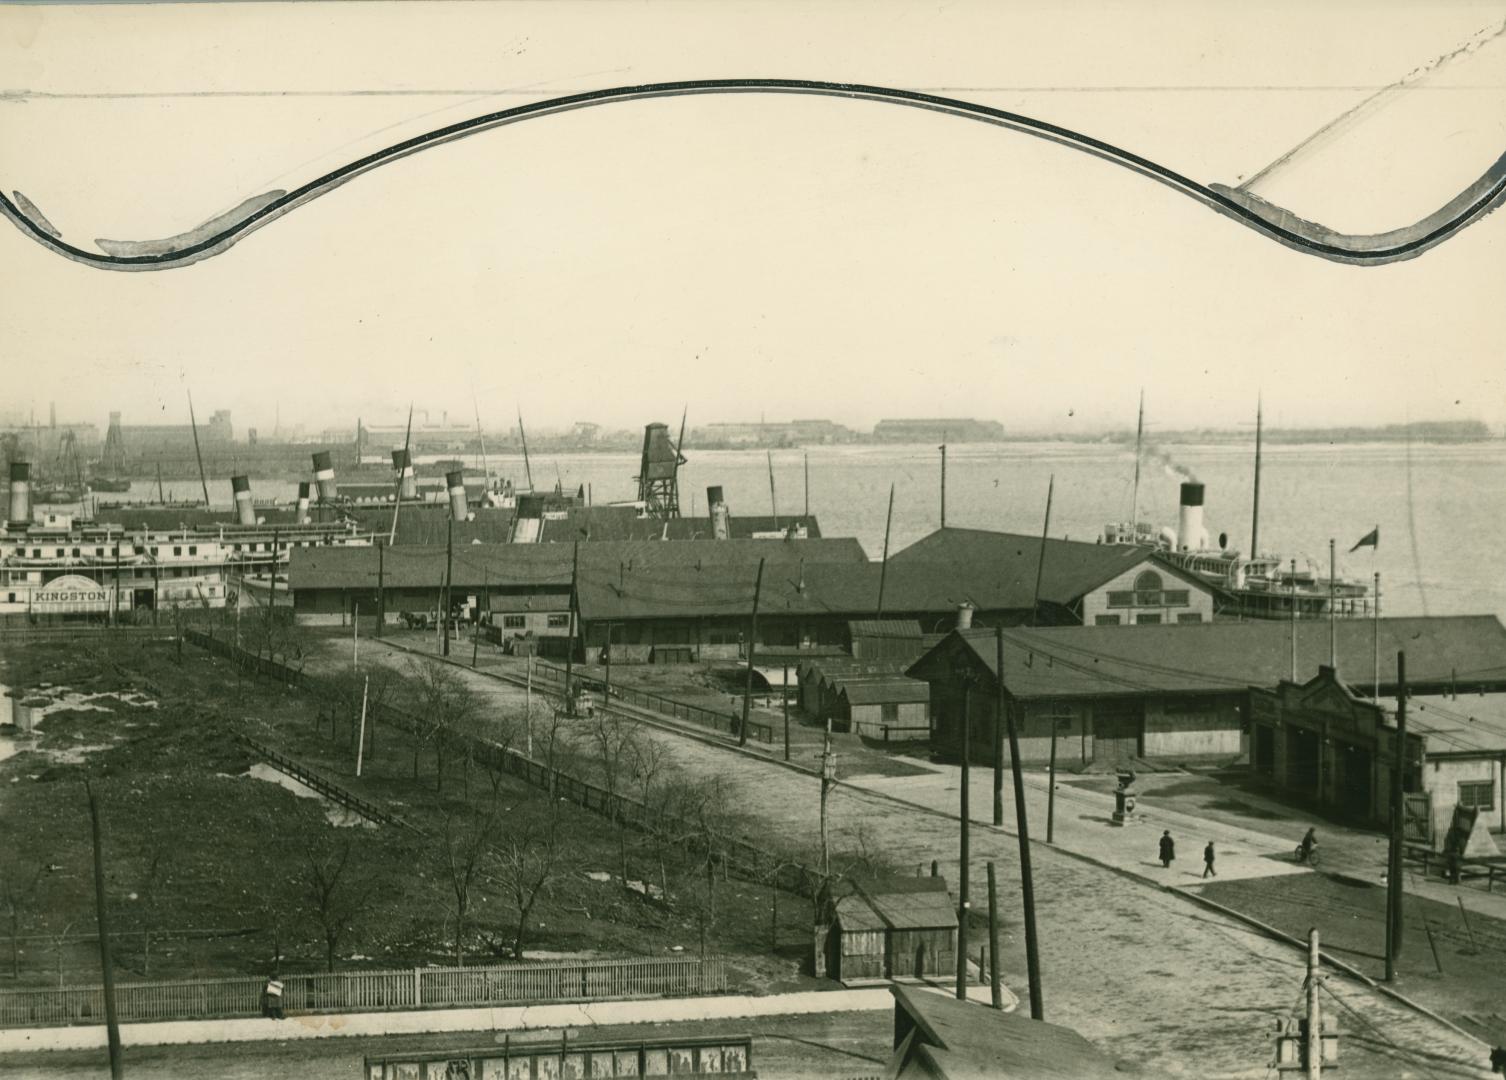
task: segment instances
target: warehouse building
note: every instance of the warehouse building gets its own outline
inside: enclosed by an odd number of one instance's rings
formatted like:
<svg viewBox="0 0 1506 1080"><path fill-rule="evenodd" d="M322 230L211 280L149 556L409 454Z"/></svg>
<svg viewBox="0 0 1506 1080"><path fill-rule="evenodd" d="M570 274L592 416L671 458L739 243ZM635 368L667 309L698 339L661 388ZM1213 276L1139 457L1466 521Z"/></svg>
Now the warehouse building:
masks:
<svg viewBox="0 0 1506 1080"><path fill-rule="evenodd" d="M1250 759L1252 689L1308 681L1329 665L1329 625L1323 622L1283 623L1258 621L1191 626L1151 626L1130 632L1102 627L1011 629L1003 631L1004 702L1017 710L1021 761L1046 763L1055 733L1059 761L1067 765L1110 764L1146 759L1176 762L1230 762ZM1340 621L1334 626L1339 673L1352 673L1362 688L1377 680L1382 697L1396 693L1396 652L1406 650L1409 685L1418 695L1506 691L1506 628L1492 615ZM969 715L971 757L976 764L993 761L993 724L999 684L998 644L994 631L955 631L908 669L908 675L931 682L933 744L947 756L959 753L964 701ZM1294 635L1297 679L1291 679ZM1379 679L1373 679L1378 654Z"/></svg>

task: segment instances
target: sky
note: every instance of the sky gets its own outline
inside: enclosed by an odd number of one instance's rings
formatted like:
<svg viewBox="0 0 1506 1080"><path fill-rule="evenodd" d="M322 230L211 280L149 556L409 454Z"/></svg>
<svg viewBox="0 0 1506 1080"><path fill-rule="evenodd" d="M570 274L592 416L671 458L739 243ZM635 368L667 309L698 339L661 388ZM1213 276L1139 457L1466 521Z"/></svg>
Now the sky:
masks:
<svg viewBox="0 0 1506 1080"><path fill-rule="evenodd" d="M1153 427L1247 425L1260 393L1270 426L1323 426L1471 418L1506 426L1506 305L1500 304L1506 214L1494 214L1417 259L1381 268L1344 267L1288 250L1149 180L1075 151L1005 130L872 102L749 95L646 101L564 113L450 143L365 174L194 267L120 274L75 265L0 224L0 345L6 377L0 412L57 409L60 420L183 423L190 388L199 414L228 407L238 428L401 423L408 405L505 428L520 408L531 428L668 422L828 417L862 429L891 416L979 416L1014 430L1066 435L1132 427L1142 387ZM1408 224L1448 202L1506 149L1506 4L1266 4L569 3L8 6L0 9L0 186L27 196L70 241L158 239L189 229L260 192L294 185L413 133L539 97L659 80L751 76L854 81L941 93L1042 118L1112 142L1204 182L1241 183L1352 109L1356 112L1253 186L1261 196L1336 229L1369 233Z"/></svg>

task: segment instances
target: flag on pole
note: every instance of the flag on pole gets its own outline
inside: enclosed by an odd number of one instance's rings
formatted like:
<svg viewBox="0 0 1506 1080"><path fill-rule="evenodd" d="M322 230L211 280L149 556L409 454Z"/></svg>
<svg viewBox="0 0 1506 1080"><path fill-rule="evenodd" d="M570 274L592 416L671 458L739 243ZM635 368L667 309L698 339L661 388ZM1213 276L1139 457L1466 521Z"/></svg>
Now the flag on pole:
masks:
<svg viewBox="0 0 1506 1080"><path fill-rule="evenodd" d="M1360 539L1349 551L1352 553L1362 547L1378 548L1378 538L1379 530L1377 526Z"/></svg>

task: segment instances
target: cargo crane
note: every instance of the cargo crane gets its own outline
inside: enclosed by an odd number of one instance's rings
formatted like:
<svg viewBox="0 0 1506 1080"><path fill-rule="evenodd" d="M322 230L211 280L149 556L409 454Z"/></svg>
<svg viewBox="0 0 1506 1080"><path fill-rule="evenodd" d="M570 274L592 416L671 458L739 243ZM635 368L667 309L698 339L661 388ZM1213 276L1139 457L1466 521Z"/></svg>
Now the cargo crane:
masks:
<svg viewBox="0 0 1506 1080"><path fill-rule="evenodd" d="M657 422L646 425L639 475L635 477L638 483L638 499L647 515L667 520L680 517L678 490L678 468L687 463L681 452L683 444L688 407L682 414L682 421L678 440L672 445L668 437L667 425Z"/></svg>

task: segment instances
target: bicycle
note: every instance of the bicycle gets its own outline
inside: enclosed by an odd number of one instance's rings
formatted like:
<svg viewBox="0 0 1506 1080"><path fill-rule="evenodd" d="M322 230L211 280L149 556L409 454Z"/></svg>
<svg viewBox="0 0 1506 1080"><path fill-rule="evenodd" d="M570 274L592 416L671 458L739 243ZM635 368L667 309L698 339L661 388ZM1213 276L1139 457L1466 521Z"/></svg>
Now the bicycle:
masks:
<svg viewBox="0 0 1506 1080"><path fill-rule="evenodd" d="M1294 851L1295 859L1298 863L1305 863L1312 868L1316 868L1319 864L1321 860L1318 848L1315 846L1307 850L1306 855L1302 846L1299 844Z"/></svg>

